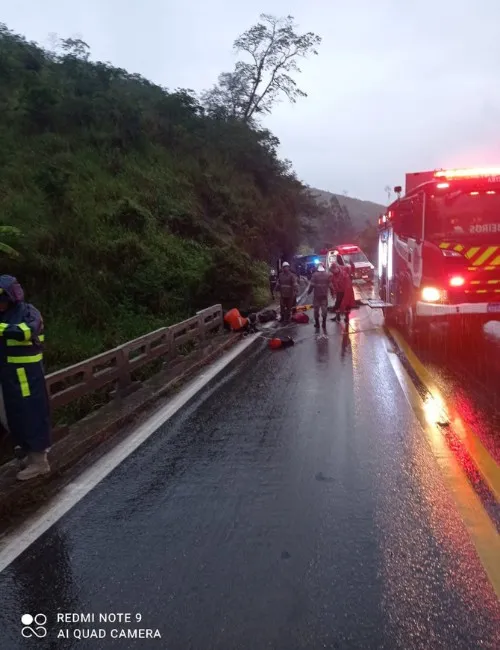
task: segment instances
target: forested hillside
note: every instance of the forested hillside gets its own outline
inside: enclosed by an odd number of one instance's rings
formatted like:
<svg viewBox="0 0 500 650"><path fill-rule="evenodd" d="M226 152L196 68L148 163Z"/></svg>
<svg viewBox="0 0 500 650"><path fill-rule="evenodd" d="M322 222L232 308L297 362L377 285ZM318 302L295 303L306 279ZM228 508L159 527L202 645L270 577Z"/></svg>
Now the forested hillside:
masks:
<svg viewBox="0 0 500 650"><path fill-rule="evenodd" d="M379 216L384 213L385 209L384 205L369 201L354 198L340 194L335 194L331 192L319 190L315 188L311 188L311 193L322 203L327 205L333 196L337 199L341 206L345 206L349 213L353 231L358 232L364 229L368 220L372 225L376 225Z"/></svg>
<svg viewBox="0 0 500 650"><path fill-rule="evenodd" d="M25 287L28 299L42 310L46 322L48 371L67 365L220 301L227 305L257 305L267 300L267 261L276 254L292 254L301 239L301 218L314 219L319 208L287 164L277 157L277 139L250 120L204 108L190 90L170 91L106 63L90 63L88 48L82 41L62 40L59 53L47 52L0 25L0 207L2 224L19 228L21 237L1 236L21 254L17 260L2 254L2 272L15 274Z"/></svg>

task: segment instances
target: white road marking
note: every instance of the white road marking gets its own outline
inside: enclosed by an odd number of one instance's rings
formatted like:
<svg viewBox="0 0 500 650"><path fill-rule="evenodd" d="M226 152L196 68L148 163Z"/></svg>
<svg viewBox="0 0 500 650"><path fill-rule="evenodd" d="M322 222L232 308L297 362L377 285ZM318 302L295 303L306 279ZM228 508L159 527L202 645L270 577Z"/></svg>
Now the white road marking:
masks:
<svg viewBox="0 0 500 650"><path fill-rule="evenodd" d="M246 349L260 337L251 335L245 338L203 373L191 382L165 406L152 416L119 444L85 471L74 481L65 486L60 492L16 530L0 539L0 572L10 565L13 561L95 487L153 434L163 423L167 421Z"/></svg>

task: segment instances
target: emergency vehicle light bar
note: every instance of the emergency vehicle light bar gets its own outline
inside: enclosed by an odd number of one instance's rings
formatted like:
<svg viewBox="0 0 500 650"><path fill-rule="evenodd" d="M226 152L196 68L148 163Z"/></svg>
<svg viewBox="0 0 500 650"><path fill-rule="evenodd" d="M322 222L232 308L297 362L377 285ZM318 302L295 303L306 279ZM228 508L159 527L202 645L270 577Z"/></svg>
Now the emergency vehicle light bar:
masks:
<svg viewBox="0 0 500 650"><path fill-rule="evenodd" d="M454 169L448 170L442 170L434 172L434 177L439 178L454 179L462 179L495 176L500 176L500 167L494 167L488 168L483 168Z"/></svg>
<svg viewBox="0 0 500 650"><path fill-rule="evenodd" d="M359 247L352 245L341 245L343 246L339 246L337 250L342 251L346 251L351 250L351 251L359 249L357 248Z"/></svg>

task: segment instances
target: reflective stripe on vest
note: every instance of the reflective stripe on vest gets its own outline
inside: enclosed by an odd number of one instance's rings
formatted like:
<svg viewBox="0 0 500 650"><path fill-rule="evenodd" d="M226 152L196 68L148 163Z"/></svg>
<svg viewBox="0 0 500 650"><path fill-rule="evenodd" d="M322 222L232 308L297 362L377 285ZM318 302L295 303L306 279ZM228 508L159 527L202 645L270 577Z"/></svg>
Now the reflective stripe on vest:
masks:
<svg viewBox="0 0 500 650"><path fill-rule="evenodd" d="M7 339L5 344L9 347L27 346L31 346L34 345L33 341L29 340L30 341L19 341L12 339ZM38 338L40 342L44 342L45 341L45 337L42 333L42 335L38 336Z"/></svg>
<svg viewBox="0 0 500 650"><path fill-rule="evenodd" d="M18 326L23 332L24 333L25 341L29 341L31 338L31 331L29 327L24 323L20 323Z"/></svg>
<svg viewBox="0 0 500 650"><path fill-rule="evenodd" d="M42 353L30 356L7 356L7 363L17 364L36 363L42 361L43 357Z"/></svg>
<svg viewBox="0 0 500 650"><path fill-rule="evenodd" d="M24 368L18 368L16 371L20 386L21 390L22 397L29 397L31 393L30 392L30 388L26 372Z"/></svg>

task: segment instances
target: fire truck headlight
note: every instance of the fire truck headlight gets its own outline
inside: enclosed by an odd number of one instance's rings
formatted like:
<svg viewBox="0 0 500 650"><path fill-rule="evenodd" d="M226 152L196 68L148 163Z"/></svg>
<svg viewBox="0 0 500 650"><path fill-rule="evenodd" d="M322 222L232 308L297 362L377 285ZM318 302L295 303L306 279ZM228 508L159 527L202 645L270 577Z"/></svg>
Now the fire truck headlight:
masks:
<svg viewBox="0 0 500 650"><path fill-rule="evenodd" d="M424 287L422 290L422 299L427 302L438 302L441 298L441 291L434 287Z"/></svg>

